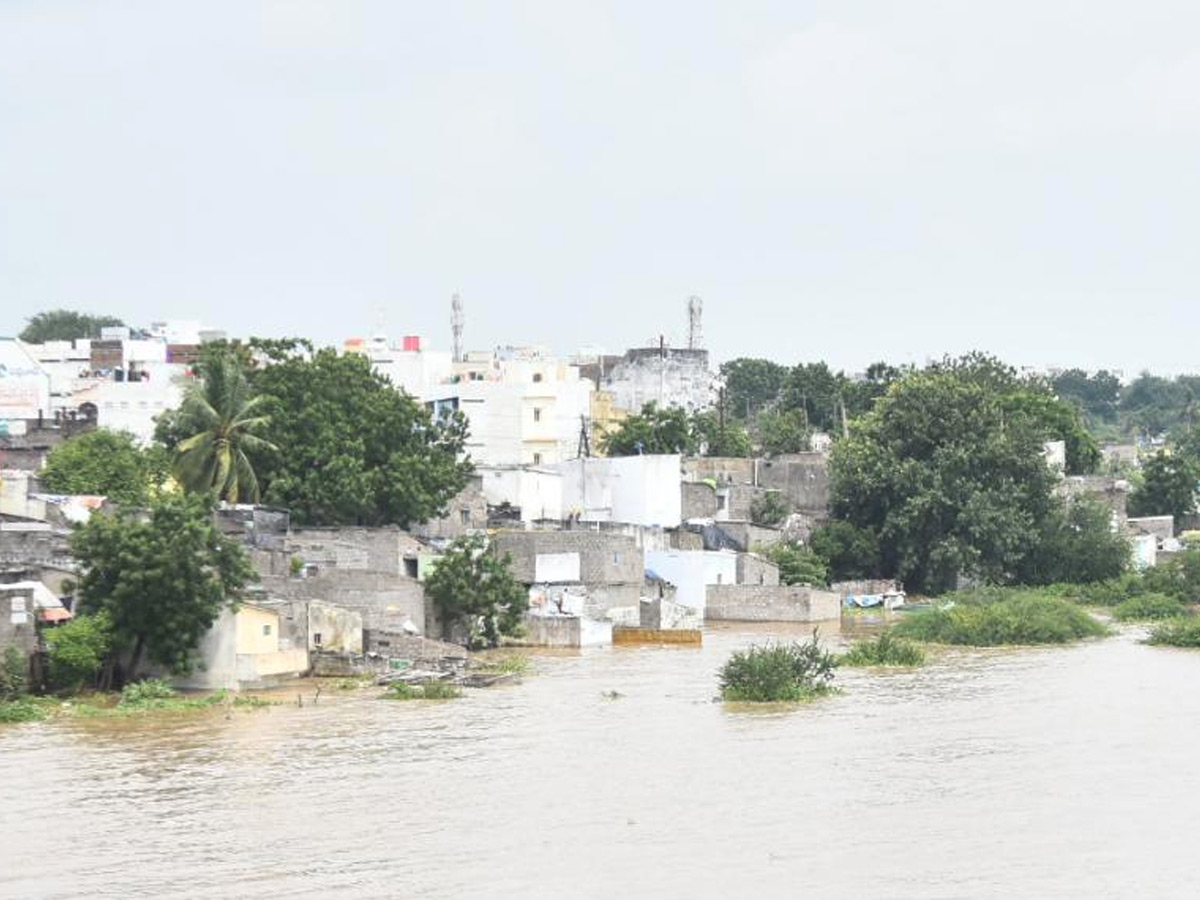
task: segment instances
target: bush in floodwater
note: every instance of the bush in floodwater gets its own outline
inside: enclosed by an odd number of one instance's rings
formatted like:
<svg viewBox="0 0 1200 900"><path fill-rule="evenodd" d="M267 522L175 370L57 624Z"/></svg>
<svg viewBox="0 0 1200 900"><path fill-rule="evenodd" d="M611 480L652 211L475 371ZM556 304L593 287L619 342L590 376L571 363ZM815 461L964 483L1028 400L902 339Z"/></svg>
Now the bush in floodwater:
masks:
<svg viewBox="0 0 1200 900"><path fill-rule="evenodd" d="M719 675L721 698L727 701L750 702L798 702L822 695L832 690L830 683L834 676L835 658L820 648L815 631L812 639L807 643L772 644L735 652L723 667Z"/></svg>
<svg viewBox="0 0 1200 900"><path fill-rule="evenodd" d="M1175 598L1161 593L1148 593L1129 598L1117 605L1113 610L1113 617L1121 622L1163 620L1187 614L1187 608Z"/></svg>
<svg viewBox="0 0 1200 900"><path fill-rule="evenodd" d="M1188 648L1200 648L1200 618L1190 617L1180 617L1164 621L1154 628L1147 639L1147 644L1160 645Z"/></svg>
<svg viewBox="0 0 1200 900"><path fill-rule="evenodd" d="M128 708L149 708L162 705L177 698L177 692L161 679L146 679L125 686L121 694L120 706Z"/></svg>
<svg viewBox="0 0 1200 900"><path fill-rule="evenodd" d="M18 699L26 693L28 688L28 673L29 665L25 655L15 647L8 647L0 659L0 702Z"/></svg>
<svg viewBox="0 0 1200 900"><path fill-rule="evenodd" d="M894 628L898 636L926 642L983 647L1009 645L1061 644L1087 637L1101 636L1109 632L1106 627L1078 606L1059 597L1034 590L992 588L976 591L957 592L945 598L941 605L928 611L906 613L906 618Z"/></svg>
<svg viewBox="0 0 1200 900"><path fill-rule="evenodd" d="M914 667L923 665L925 661L925 654L919 647L887 631L874 638L857 642L845 653L838 657L838 664L855 667L891 666L896 667Z"/></svg>
<svg viewBox="0 0 1200 900"><path fill-rule="evenodd" d="M440 700L455 699L461 696L461 690L457 685L446 682L435 681L420 685L415 685L402 682L393 683L386 698L396 700Z"/></svg>
<svg viewBox="0 0 1200 900"><path fill-rule="evenodd" d="M46 704L34 698L26 697L21 698L6 702L0 700L0 724L11 724L34 721L40 721L47 717L48 711Z"/></svg>

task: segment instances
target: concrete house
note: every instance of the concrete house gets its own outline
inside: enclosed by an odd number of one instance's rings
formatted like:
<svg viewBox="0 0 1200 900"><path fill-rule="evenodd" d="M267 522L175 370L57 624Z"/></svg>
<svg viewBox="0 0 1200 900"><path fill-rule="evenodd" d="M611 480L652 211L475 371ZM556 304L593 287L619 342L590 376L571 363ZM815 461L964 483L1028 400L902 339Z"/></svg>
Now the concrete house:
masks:
<svg viewBox="0 0 1200 900"><path fill-rule="evenodd" d="M301 676L309 671L309 654L306 646L296 646L288 639L281 636L281 617L279 608L245 602L235 611L225 609L197 648L197 663L191 675L174 677L172 681L177 687L212 690L222 689L235 690L271 687L284 681Z"/></svg>

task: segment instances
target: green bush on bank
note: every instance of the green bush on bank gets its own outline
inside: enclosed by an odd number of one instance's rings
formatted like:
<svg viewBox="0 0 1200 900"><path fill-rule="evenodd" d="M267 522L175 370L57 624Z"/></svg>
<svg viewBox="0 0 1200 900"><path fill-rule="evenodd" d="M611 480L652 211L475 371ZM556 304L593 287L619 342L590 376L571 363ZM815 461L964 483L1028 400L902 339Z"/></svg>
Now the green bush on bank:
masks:
<svg viewBox="0 0 1200 900"><path fill-rule="evenodd" d="M1051 593L1035 590L1007 588L986 588L947 595L938 607L927 611L911 612L894 628L898 636L927 642L980 647L1010 645L1061 644L1088 637L1102 636L1109 630L1079 606Z"/></svg>
<svg viewBox="0 0 1200 900"><path fill-rule="evenodd" d="M1154 645L1160 645L1187 648L1200 648L1200 618L1192 617L1178 617L1161 622L1154 628L1147 639L1147 643Z"/></svg>
<svg viewBox="0 0 1200 900"><path fill-rule="evenodd" d="M834 677L835 657L819 647L816 632L807 643L772 644L735 652L719 672L719 683L722 700L757 703L774 702L802 702L833 691L830 683Z"/></svg>
<svg viewBox="0 0 1200 900"><path fill-rule="evenodd" d="M838 657L838 664L853 667L916 667L925 664L925 652L910 642L894 636L890 631L885 631L876 638L858 641L845 653Z"/></svg>
<svg viewBox="0 0 1200 900"><path fill-rule="evenodd" d="M1173 597L1160 593L1147 593L1131 597L1113 608L1113 616L1117 621L1125 622L1162 620L1185 615L1189 612L1180 601Z"/></svg>

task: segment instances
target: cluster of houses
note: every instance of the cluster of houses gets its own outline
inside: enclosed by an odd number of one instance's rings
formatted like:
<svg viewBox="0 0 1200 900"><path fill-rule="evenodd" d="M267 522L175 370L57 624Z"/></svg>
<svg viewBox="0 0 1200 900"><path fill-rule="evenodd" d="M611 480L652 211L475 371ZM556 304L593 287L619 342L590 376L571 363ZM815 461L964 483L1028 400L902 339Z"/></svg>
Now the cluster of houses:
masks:
<svg viewBox="0 0 1200 900"><path fill-rule="evenodd" d="M365 354L378 371L433 410L459 409L468 419L475 478L438 519L413 528L292 527L286 510L237 506L220 510L220 526L243 542L261 578L244 604L223 614L201 644L197 669L180 686L214 689L260 686L305 673L336 674L395 666L415 657L453 651L422 584L449 542L466 533L485 533L496 551L510 556L515 577L528 588L527 642L569 648L611 643L626 629L692 632L714 621L815 622L838 619L845 593L883 594L896 585L787 586L762 551L781 540L802 540L830 514L826 442L813 442L821 450L766 459L647 455L607 458L593 454L600 437L647 402L696 411L712 404L717 383L699 339L699 308L692 301L687 346L673 349L662 339L616 357L592 352L560 360L537 348L501 348L484 354L455 350L436 352L421 337L348 339L343 352ZM224 336L193 323L162 323L135 335L122 328L105 330L102 339L29 344L0 338L0 646L36 651L39 631L71 618L71 584L79 573L67 545L70 528L105 507L105 497L58 496L43 491L37 477L50 450L77 433L97 427L124 430L149 443L157 416L178 404L203 342ZM1125 516L1126 482L1100 476L1062 479L1062 491L1102 495L1113 509L1115 525L1130 535L1140 566L1176 549L1170 522ZM753 508L772 493L790 513L776 528L754 523ZM1064 454L1061 445L1047 446L1052 464Z"/></svg>

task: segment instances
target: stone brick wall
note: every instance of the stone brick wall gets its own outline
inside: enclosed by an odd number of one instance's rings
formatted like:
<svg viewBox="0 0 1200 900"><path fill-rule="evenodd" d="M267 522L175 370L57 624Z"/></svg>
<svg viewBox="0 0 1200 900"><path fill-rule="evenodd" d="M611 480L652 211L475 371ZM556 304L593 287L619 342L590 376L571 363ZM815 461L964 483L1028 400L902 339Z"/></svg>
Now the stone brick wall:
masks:
<svg viewBox="0 0 1200 900"><path fill-rule="evenodd" d="M701 482L681 482L681 499L682 517L685 521L691 519L710 519L715 517L717 513L717 492L711 485Z"/></svg>
<svg viewBox="0 0 1200 900"><path fill-rule="evenodd" d="M534 584L536 576L536 559L539 554L568 553L576 552L580 554L580 581L591 586L609 584L635 583L640 585L644 579L644 554L634 538L626 535L584 530L572 531L502 531L493 536L492 543L498 553L511 555L513 575L517 580L527 584Z"/></svg>
<svg viewBox="0 0 1200 900"><path fill-rule="evenodd" d="M321 568L344 569L396 574L403 573L403 560L406 555L417 553L423 547L413 536L395 527L368 528L364 527L294 528L287 542L287 552Z"/></svg>
<svg viewBox="0 0 1200 900"><path fill-rule="evenodd" d="M898 584L895 580L879 579L860 579L835 582L830 585L830 591L844 597L848 595L858 596L882 594L898 590Z"/></svg>
<svg viewBox="0 0 1200 900"><path fill-rule="evenodd" d="M737 561L737 584L775 586L779 584L779 569L775 564L758 555L746 553L739 553Z"/></svg>
<svg viewBox="0 0 1200 900"><path fill-rule="evenodd" d="M522 644L530 646L566 648L579 648L582 642L582 630L581 621L578 617L536 616L529 615L524 619L525 633L521 640Z"/></svg>
<svg viewBox="0 0 1200 900"><path fill-rule="evenodd" d="M269 598L287 600L318 600L361 613L363 629L402 630L405 621L410 621L423 635L426 630L426 608L423 585L414 579L377 572L346 570L329 570L311 578L292 578L281 576L264 576L260 583Z"/></svg>
<svg viewBox="0 0 1200 900"><path fill-rule="evenodd" d="M445 515L411 527L413 535L432 540L452 540L469 533L485 530L488 524L488 513L487 502L483 492L481 476L475 476L461 492L447 502Z"/></svg>
<svg viewBox="0 0 1200 900"><path fill-rule="evenodd" d="M709 621L811 622L840 619L841 597L834 593L801 586L714 585L707 587L705 617Z"/></svg>
<svg viewBox="0 0 1200 900"><path fill-rule="evenodd" d="M775 545L781 541L783 536L781 530L754 525L748 522L720 522L717 526L739 551L746 552Z"/></svg>
<svg viewBox="0 0 1200 900"><path fill-rule="evenodd" d="M822 518L828 518L831 500L827 454L813 452L787 455L760 461L758 474L760 487L782 491L793 510Z"/></svg>
<svg viewBox="0 0 1200 900"><path fill-rule="evenodd" d="M700 481L704 479L713 479L722 484L753 484L755 477L755 460L747 458L703 457L691 457L683 461L684 477L690 481Z"/></svg>
<svg viewBox="0 0 1200 900"><path fill-rule="evenodd" d="M32 589L6 591L0 593L0 653L13 646L26 657L37 648L36 623L36 610L34 603Z"/></svg>

